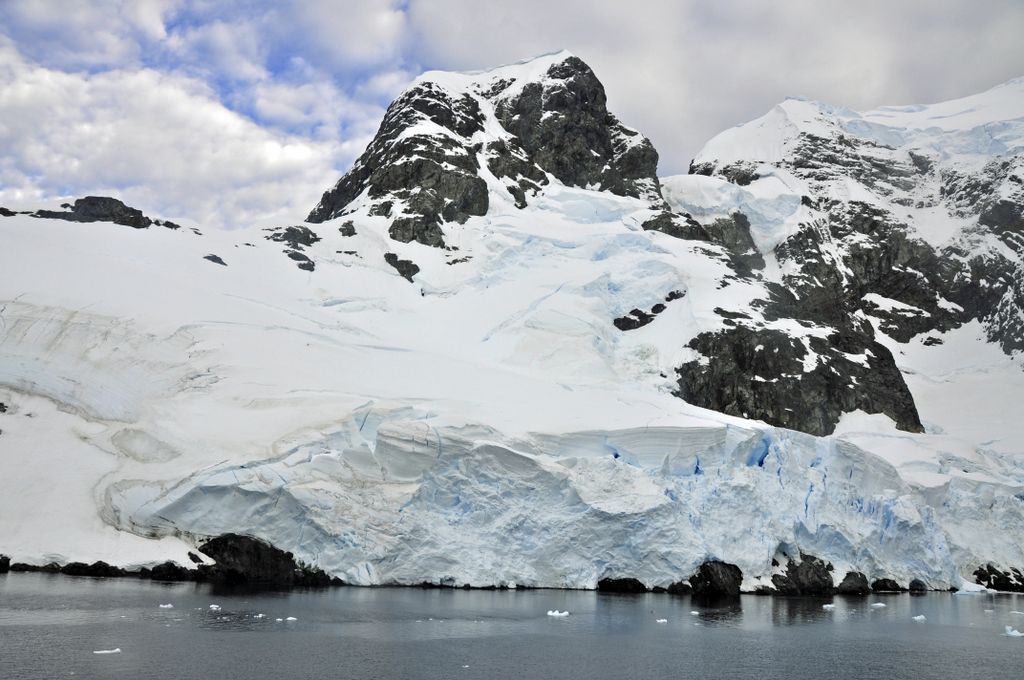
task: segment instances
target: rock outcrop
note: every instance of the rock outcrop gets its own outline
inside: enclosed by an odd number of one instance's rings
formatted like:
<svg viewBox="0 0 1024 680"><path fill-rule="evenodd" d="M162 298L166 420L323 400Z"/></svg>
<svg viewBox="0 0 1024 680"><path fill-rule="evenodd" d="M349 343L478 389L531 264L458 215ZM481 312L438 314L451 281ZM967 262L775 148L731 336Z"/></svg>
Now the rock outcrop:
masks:
<svg viewBox="0 0 1024 680"><path fill-rule="evenodd" d="M376 136L351 169L322 198L306 220L317 224L364 208L367 215L390 219L389 236L399 242L445 247L443 226L486 214L490 203L485 173L500 181L520 209L553 178L569 186L591 187L624 196L644 198L656 205L663 205L656 174L658 154L646 138L621 124L608 110L605 90L591 69L576 56L563 53L479 74L425 74L390 105Z"/></svg>
<svg viewBox="0 0 1024 680"><path fill-rule="evenodd" d="M690 577L689 582L694 596L709 598L720 597L739 597L742 580L742 573L738 566L718 561L709 561L702 564L695 575Z"/></svg>
<svg viewBox="0 0 1024 680"><path fill-rule="evenodd" d="M644 593L648 591L647 586L636 578L605 578L598 581L596 589L600 592L625 593Z"/></svg>
<svg viewBox="0 0 1024 680"><path fill-rule="evenodd" d="M283 551L261 540L235 534L225 534L205 542L201 547L202 552L216 561L216 565L198 565L199 580L232 585L248 585L270 587L324 587L332 584L330 577L321 570L298 564L291 553Z"/></svg>
<svg viewBox="0 0 1024 680"><path fill-rule="evenodd" d="M825 596L833 594L835 590L832 574L832 565L816 557L801 553L799 562L791 559L787 562L785 573L772 575L772 581L777 593L784 595L794 595Z"/></svg>
<svg viewBox="0 0 1024 680"><path fill-rule="evenodd" d="M869 594L871 590L868 580L864 574L860 572L848 572L842 581L836 588L836 593L844 595L854 595L865 596Z"/></svg>

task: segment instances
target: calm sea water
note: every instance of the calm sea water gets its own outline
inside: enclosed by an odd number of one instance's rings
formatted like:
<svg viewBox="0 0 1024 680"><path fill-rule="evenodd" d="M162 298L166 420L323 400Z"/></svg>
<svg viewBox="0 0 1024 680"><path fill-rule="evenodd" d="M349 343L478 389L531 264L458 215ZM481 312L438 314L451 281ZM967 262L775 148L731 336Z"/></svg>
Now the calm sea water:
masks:
<svg viewBox="0 0 1024 680"><path fill-rule="evenodd" d="M109 580L29 574L0 575L0 678L157 678L220 679L287 678L446 679L553 678L566 679L623 678L864 679L1024 678L1024 639L1004 636L1004 627L1024 628L1024 597L1007 595L895 595L864 598L804 599L745 596L731 605L712 607L668 595L621 596L562 591L519 591L505 592L352 588L290 593L230 593L195 584L161 584L132 580ZM546 616L552 609L572 612L565 618ZM885 602L886 608L870 608L872 602ZM118 648L118 654L93 653Z"/></svg>

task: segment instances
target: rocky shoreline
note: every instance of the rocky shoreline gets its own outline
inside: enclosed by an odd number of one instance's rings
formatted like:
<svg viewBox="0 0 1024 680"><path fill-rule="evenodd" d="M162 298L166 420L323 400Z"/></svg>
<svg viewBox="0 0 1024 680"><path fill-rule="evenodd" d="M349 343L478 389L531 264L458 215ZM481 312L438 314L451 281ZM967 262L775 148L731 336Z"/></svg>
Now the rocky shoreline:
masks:
<svg viewBox="0 0 1024 680"><path fill-rule="evenodd" d="M198 550L216 562L209 564L195 553L188 553L194 565L190 568L170 561L148 568L128 570L99 561L90 564L76 562L35 565L11 561L9 557L0 554L0 573L41 573L108 578L134 578L164 582L191 582L270 589L325 588L350 585L341 579L296 561L292 553L283 551L262 540L235 534L227 534L205 541ZM777 571L771 578L772 586L761 585L751 591L742 589L743 572L735 565L715 560L704 562L692 576L669 585L649 587L638 579L630 577L604 578L597 582L596 591L601 593L690 595L706 599L734 598L744 594L812 597L847 596L866 596L873 593L896 593L957 592L958 588L936 589L917 577L904 586L892 578L881 578L871 581L861 572L851 571L836 585L831 564L812 555L801 553L799 560L789 559L784 569L776 562ZM1024 592L1024 576L1019 569L1002 572L989 563L973 572L977 584L998 592ZM414 584L385 584L370 587L413 587L439 589L488 590L543 589L537 587L505 584L480 586L458 585L451 579Z"/></svg>

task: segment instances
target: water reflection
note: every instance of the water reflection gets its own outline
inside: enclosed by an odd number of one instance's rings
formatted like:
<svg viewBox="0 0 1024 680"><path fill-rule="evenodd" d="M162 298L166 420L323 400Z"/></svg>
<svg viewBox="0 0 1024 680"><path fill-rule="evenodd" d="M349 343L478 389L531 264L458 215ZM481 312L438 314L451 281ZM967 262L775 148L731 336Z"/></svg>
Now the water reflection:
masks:
<svg viewBox="0 0 1024 680"><path fill-rule="evenodd" d="M251 677L252 659L260 659L260 675L324 677L323 667L347 669L338 677L497 678L560 676L566 678L687 676L679 669L695 669L700 677L815 678L824 663L839 680L856 677L933 678L1011 677L1024 653L1024 641L1003 636L1005 625L1024 629L1024 597L942 594L820 598L744 596L716 602L666 594L616 595L582 591L486 591L340 588L324 591L262 592L216 589L202 585L18 575L0 577L0 658L12 665L3 677L58 677L75 670L77 677ZM93 649L123 648L118 658L93 659ZM553 609L571 612L566 618L546 616Z"/></svg>

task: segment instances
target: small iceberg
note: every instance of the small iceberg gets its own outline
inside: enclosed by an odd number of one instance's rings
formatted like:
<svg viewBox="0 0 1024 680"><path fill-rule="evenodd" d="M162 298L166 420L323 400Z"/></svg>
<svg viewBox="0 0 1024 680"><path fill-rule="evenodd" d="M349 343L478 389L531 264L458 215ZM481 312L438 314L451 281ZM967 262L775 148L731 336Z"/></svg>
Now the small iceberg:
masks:
<svg viewBox="0 0 1024 680"><path fill-rule="evenodd" d="M1024 612L1013 610L1012 609L1009 613L1013 615L1024 615Z"/></svg>
<svg viewBox="0 0 1024 680"><path fill-rule="evenodd" d="M1010 637L1024 637L1024 633L1022 633L1016 629L1015 629L1009 625L1005 626L1005 631L1004 635Z"/></svg>
<svg viewBox="0 0 1024 680"><path fill-rule="evenodd" d="M547 611L547 616L552 617L566 617L570 615L570 611L560 611L556 609Z"/></svg>
<svg viewBox="0 0 1024 680"><path fill-rule="evenodd" d="M875 602L870 605L870 607L875 608L885 608L886 604L879 602Z"/></svg>
<svg viewBox="0 0 1024 680"><path fill-rule="evenodd" d="M158 604L159 608L164 609L171 609L175 606L174 605L170 603L166 604Z"/></svg>
<svg viewBox="0 0 1024 680"><path fill-rule="evenodd" d="M658 619L657 618L656 623L661 624L667 624L667 619L661 618L663 619Z"/></svg>
<svg viewBox="0 0 1024 680"><path fill-rule="evenodd" d="M254 617L252 618L258 619L262 619L266 617L266 615L261 613L254 615Z"/></svg>
<svg viewBox="0 0 1024 680"><path fill-rule="evenodd" d="M994 613L994 610L992 609L985 609L983 613L990 614Z"/></svg>
<svg viewBox="0 0 1024 680"><path fill-rule="evenodd" d="M835 609L835 604L823 604L822 607L823 610L831 610Z"/></svg>
<svg viewBox="0 0 1024 680"><path fill-rule="evenodd" d="M290 622L293 621L297 621L297 618L292 616L290 616L285 618L285 620Z"/></svg>
<svg viewBox="0 0 1024 680"><path fill-rule="evenodd" d="M104 650L93 650L93 654L103 655L110 654L121 654L121 648L114 648L116 649Z"/></svg>
<svg viewBox="0 0 1024 680"><path fill-rule="evenodd" d="M922 614L923 615L919 615L912 617L912 620L916 622L921 623L926 621L926 617Z"/></svg>
<svg viewBox="0 0 1024 680"><path fill-rule="evenodd" d="M221 606L216 604L209 604L209 609L213 611L217 611L221 610Z"/></svg>
<svg viewBox="0 0 1024 680"><path fill-rule="evenodd" d="M693 610L689 612L691 613L689 614L696 616L700 614L700 612L695 610Z"/></svg>
<svg viewBox="0 0 1024 680"><path fill-rule="evenodd" d="M276 618L275 621L277 622L281 622L284 620L281 618Z"/></svg>

